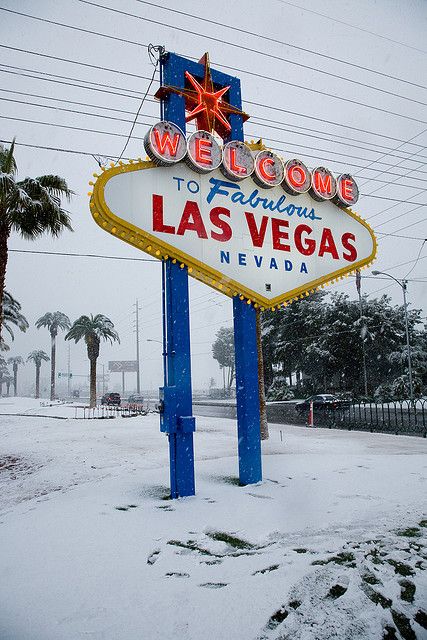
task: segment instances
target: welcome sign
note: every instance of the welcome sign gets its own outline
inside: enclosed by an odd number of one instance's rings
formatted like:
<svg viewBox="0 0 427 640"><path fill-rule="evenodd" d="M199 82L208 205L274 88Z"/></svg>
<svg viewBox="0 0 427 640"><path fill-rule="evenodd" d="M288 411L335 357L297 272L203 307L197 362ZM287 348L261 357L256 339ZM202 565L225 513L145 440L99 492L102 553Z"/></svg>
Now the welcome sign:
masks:
<svg viewBox="0 0 427 640"><path fill-rule="evenodd" d="M231 180L230 167L197 173L192 160L187 164L182 161L185 155L180 144L174 146L180 161L170 161L171 149L158 138L157 155L163 149L168 161L159 166L154 162L134 162L106 170L96 181L91 202L92 215L102 228L132 245L160 259L169 258L178 261L194 277L230 296L240 295L261 308L272 308L298 297L371 262L375 258L376 246L375 238L368 224L352 211L331 202L339 187L347 197L355 197L356 183L325 180L329 173L322 167L323 182L316 183L323 186L328 200L315 192L314 171L310 177L309 189L294 196L281 185L261 188L259 179L255 181L256 155L249 168L234 154L234 167L247 167L247 179ZM285 164L280 162L282 168L299 166L308 171L301 162L293 160ZM264 173L273 175L272 165L263 162ZM301 183L303 175L299 170L294 181ZM215 152L212 157L216 164L219 155Z"/></svg>

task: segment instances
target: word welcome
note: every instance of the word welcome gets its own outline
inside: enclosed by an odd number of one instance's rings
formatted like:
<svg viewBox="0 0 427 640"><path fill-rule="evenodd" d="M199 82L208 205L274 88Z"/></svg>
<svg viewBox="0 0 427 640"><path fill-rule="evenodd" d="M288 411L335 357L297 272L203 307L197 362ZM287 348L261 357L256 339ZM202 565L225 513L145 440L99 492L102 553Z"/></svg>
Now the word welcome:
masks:
<svg viewBox="0 0 427 640"><path fill-rule="evenodd" d="M331 200L340 207L352 206L357 202L359 195L357 184L350 174L342 174L336 178L326 167L317 167L310 171L304 163L296 158L285 161L275 153L266 149L253 153L248 145L240 141L230 141L221 148L213 135L206 131L195 131L187 140L178 126L171 122L161 121L151 127L144 139L144 146L149 157L160 166L169 166L184 160L195 172L206 173L219 168L228 179L237 182L252 176L257 185L264 189L281 186L285 191L294 196L308 192L313 199L318 201Z"/></svg>

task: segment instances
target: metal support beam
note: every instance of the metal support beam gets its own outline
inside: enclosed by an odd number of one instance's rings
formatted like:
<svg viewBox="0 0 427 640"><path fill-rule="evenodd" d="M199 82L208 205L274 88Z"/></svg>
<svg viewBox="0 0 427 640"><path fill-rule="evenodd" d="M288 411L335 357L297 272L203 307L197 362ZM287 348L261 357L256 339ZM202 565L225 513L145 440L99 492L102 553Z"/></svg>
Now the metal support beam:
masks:
<svg viewBox="0 0 427 640"><path fill-rule="evenodd" d="M235 353L238 433L239 479L241 485L253 484L262 481L259 390L258 377L258 356L256 336L256 311L252 306L241 300L236 296L233 300Z"/></svg>

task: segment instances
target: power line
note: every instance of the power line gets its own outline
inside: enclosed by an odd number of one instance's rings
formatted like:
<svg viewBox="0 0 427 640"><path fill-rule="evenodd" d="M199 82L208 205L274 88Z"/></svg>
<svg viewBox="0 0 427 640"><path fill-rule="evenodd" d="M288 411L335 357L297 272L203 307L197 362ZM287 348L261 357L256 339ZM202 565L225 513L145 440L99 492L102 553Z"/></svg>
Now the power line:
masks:
<svg viewBox="0 0 427 640"><path fill-rule="evenodd" d="M106 84L98 83L88 80L34 70L24 68L10 65L0 64L0 66L12 69L49 76L58 79L54 81L50 78L31 76L26 73L18 73L15 71L0 69L1 73L6 73L47 81L56 84L62 84L66 86L73 86L84 89L132 99L137 99L144 94L135 90ZM244 100L245 104L251 105L300 117L339 127L398 142L406 142L395 137L337 122L301 113L275 106L267 105L254 101ZM282 125L287 124L278 121L257 116L258 120L265 120L267 123L267 127L274 128L269 125L270 122ZM300 129L304 129L320 133L324 132L299 126L300 125L292 125ZM131 95L128 93L118 93L117 91L130 91L137 95ZM422 146L416 143L407 142L407 144L423 148ZM80 84L74 84L71 82L64 82L64 79L75 81ZM373 144L376 146L384 146L377 143L371 143L367 142L364 144ZM94 86L81 86L81 83L89 84ZM149 80L147 76L137 76L141 78ZM106 88L115 89L116 91L107 91ZM338 136L351 140L353 139L343 136ZM150 102L156 103L157 101L149 99ZM93 88L95 87L103 87L104 89ZM359 139L354 141L361 142Z"/></svg>
<svg viewBox="0 0 427 640"><path fill-rule="evenodd" d="M345 26L374 36L374 37L383 39L398 45L404 47L426 54L427 52L421 49L393 39L382 34L379 34L355 25L344 21L337 18L332 17L319 12L293 3L286 0L276 0L279 2L293 7L305 12L311 13L315 15L319 16L336 23L341 24ZM136 0L141 1L143 0Z"/></svg>
<svg viewBox="0 0 427 640"><path fill-rule="evenodd" d="M101 109L110 112L134 115L134 111L109 107L102 105L88 103L49 96L13 90L6 88L0 88L0 92L50 100L66 104L89 107L96 109ZM354 139L334 134L333 138L316 136L311 133L303 133L304 136L348 147L352 147L364 150L373 153L378 153L378 149L371 149L365 146L351 144L346 140L354 140ZM255 115L255 119L252 119L250 124L254 124L296 135L300 135L300 132L282 127L276 127L270 124L265 124L258 122L259 118ZM9 98L0 98L2 100L28 105L51 109L56 107L49 105L28 102L27 100L23 101L16 100ZM60 110L69 111L85 115L91 115L102 118L107 118L102 114L95 114L79 111L74 111L58 108ZM408 158L396 154L390 153L386 155L398 157L404 159L410 159L413 153L409 151L402 151L402 153L408 154ZM296 125L291 125L301 129L306 129L307 132L316 131L324 136L328 133L303 127ZM391 152L394 148L367 142L365 144L378 146ZM158 104L158 101L151 99L146 99L146 101ZM158 116L152 116L148 114L142 114L143 116L156 118ZM115 119L125 122L131 122L128 120L119 118ZM335 137L339 138L343 138L346 142L335 140ZM269 138L264 138L276 142L282 142ZM387 184L389 181L380 181ZM427 158L427 156L419 156L422 158ZM364 142L359 140L355 140L357 142ZM277 123L286 125L286 123Z"/></svg>
<svg viewBox="0 0 427 640"><path fill-rule="evenodd" d="M27 250L9 249L9 252L25 254L53 255L67 257L82 257L91 258L106 259L119 260L139 262L149 262L154 263L161 264L161 261L155 259L143 258L137 258L116 256L96 254L77 253L69 252L37 251L39 250Z"/></svg>
<svg viewBox="0 0 427 640"><path fill-rule="evenodd" d="M4 101L13 103L59 111L110 120L133 124L132 132L135 124L146 126L150 126L150 124L145 122L137 122L123 118L94 113L51 105L42 104L21 100L0 97L0 101ZM314 150L312 151L325 152L334 155L341 156L347 158L363 159L363 157L353 155L345 153L337 152L327 149L320 149L311 145L303 145L292 142L291 145L295 147L299 147ZM289 144L283 141L273 139L268 137L264 137L264 140L268 140L272 142L276 142L282 144ZM115 109L111 109L107 107L99 107L116 112L132 113L132 112ZM148 114L140 114L146 117L156 119L156 116L152 116ZM409 179L414 180L424 181L425 180L414 178L409 175ZM384 180L378 180L385 184L390 184L390 181ZM74 101L61 100L62 102L69 103L74 103ZM411 161L411 157L406 158L402 158L402 161L407 160ZM412 185L406 184L400 185L410 188ZM96 109L98 105L88 105ZM375 180L374 178L368 178L366 181ZM53 126L56 126L55 123L49 123ZM374 149L368 151L375 153ZM401 178L400 174L395 174L400 178ZM249 133L249 137L254 134ZM84 103L75 103L79 105ZM319 156L310 156L314 158ZM414 169L413 171L418 171L418 169ZM53 98L54 101L59 99ZM332 159L331 161L336 161Z"/></svg>
<svg viewBox="0 0 427 640"><path fill-rule="evenodd" d="M322 95L368 108L399 117L426 124L427 122L411 116L395 112L347 98L346 98L301 85L299 85L277 78L273 78L227 65L217 64L220 67L230 69L256 77L269 80ZM0 10L32 19L63 27L72 29L93 35L95 35L138 46L148 46L141 43L78 27L46 19L1 7ZM156 21L143 18L140 16L133 16L164 26L169 26ZM172 28L195 35L200 35L178 27ZM204 37L211 39L224 44L223 40L214 38L209 36ZM393 79L408 83L408 82L392 76L388 76ZM89 0L77 0L81 2L86 2ZM420 85L414 85L423 88L427 88ZM111 9L113 11L122 12L115 9ZM105 9L110 9L109 7L104 7L100 6ZM233 46L242 47L233 43ZM247 50L254 52L253 48Z"/></svg>
<svg viewBox="0 0 427 640"><path fill-rule="evenodd" d="M140 79L144 79L149 80L149 77L144 76L125 71L120 70L78 61L66 58L51 55L26 49L0 44L0 48L2 48L15 51L49 59L64 62L89 68L108 72Z"/></svg>
<svg viewBox="0 0 427 640"><path fill-rule="evenodd" d="M274 42L283 46L288 46L294 49L330 60L385 77L423 88L427 87L360 65L296 45L297 44L278 40L264 35L246 30L182 11L163 6L144 0L136 0L140 3L177 14L192 18L207 23L213 24L222 28L226 27L234 31L261 38L262 40ZM87 0L76 0L82 3L124 15L128 17L135 18L161 26L174 29L191 35L195 35L223 44L227 44L234 47L274 59L336 77L342 80L342 76L325 72L303 64L248 47L243 46L240 42L238 43L231 42L202 33L196 33L192 30L172 25L165 24L164 22L109 7Z"/></svg>

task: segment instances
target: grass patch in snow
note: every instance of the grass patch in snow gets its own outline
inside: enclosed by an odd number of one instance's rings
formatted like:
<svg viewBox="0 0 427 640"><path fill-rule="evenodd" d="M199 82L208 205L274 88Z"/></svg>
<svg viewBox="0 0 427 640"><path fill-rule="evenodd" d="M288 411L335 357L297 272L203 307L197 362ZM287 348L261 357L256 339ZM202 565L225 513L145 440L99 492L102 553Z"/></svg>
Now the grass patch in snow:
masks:
<svg viewBox="0 0 427 640"><path fill-rule="evenodd" d="M220 482L231 485L236 486L241 486L239 480L239 478L234 476L215 476L214 479Z"/></svg>
<svg viewBox="0 0 427 640"><path fill-rule="evenodd" d="M369 585L373 585L380 584L381 582L374 574L370 573L366 573L361 576L363 581Z"/></svg>
<svg viewBox="0 0 427 640"><path fill-rule="evenodd" d="M427 527L427 519L424 519L419 522L419 526L425 528Z"/></svg>
<svg viewBox="0 0 427 640"><path fill-rule="evenodd" d="M381 640L398 640L397 636L396 635L396 630L394 627L390 626L386 626L384 629L383 639Z"/></svg>
<svg viewBox="0 0 427 640"><path fill-rule="evenodd" d="M387 562L394 567L396 573L404 577L413 576L415 572L414 571L411 566L405 563L397 561L392 559L388 559Z"/></svg>
<svg viewBox="0 0 427 640"><path fill-rule="evenodd" d="M420 529L417 527L410 527L405 529L396 531L396 535L403 537L419 537L421 534Z"/></svg>
<svg viewBox="0 0 427 640"><path fill-rule="evenodd" d="M194 541L190 540L186 542L175 540L169 540L167 543L168 545L175 546L197 552L203 554L201 555L206 555L216 557L223 557L218 554L213 553L207 549L204 548L197 545Z"/></svg>
<svg viewBox="0 0 427 640"><path fill-rule="evenodd" d="M225 532L209 532L205 535L209 536L212 540L223 542L236 549L253 549L255 546L245 540L231 535Z"/></svg>
<svg viewBox="0 0 427 640"><path fill-rule="evenodd" d="M365 586L363 590L367 596L374 604L379 605L384 609L389 609L392 604L392 600L384 596L380 593L371 587L367 587Z"/></svg>
<svg viewBox="0 0 427 640"><path fill-rule="evenodd" d="M414 583L408 580L403 580L399 582L401 589L401 599L409 603L413 603L416 587Z"/></svg>
<svg viewBox="0 0 427 640"><path fill-rule="evenodd" d="M415 621L421 626L425 629L427 629L427 613L424 611L420 609L421 610L418 610L414 617Z"/></svg>
<svg viewBox="0 0 427 640"><path fill-rule="evenodd" d="M272 615L269 620L266 626L269 629L274 629L280 624L287 618L289 614L287 610L283 607L282 607Z"/></svg>
<svg viewBox="0 0 427 640"><path fill-rule="evenodd" d="M329 598L335 599L334 600L342 596L346 593L347 589L348 588L338 584L331 586L327 596Z"/></svg>
<svg viewBox="0 0 427 640"><path fill-rule="evenodd" d="M416 635L410 624L410 620L402 613L396 611L392 609L391 612L393 620L399 632L404 640L417 640Z"/></svg>
<svg viewBox="0 0 427 640"><path fill-rule="evenodd" d="M292 550L296 552L296 553L301 554L307 553L307 549L303 548L296 548Z"/></svg>
<svg viewBox="0 0 427 640"><path fill-rule="evenodd" d="M336 555L329 558L325 560L321 560L313 561L311 565L325 565L333 563L343 566L354 567L356 566L355 561L355 557L353 553L349 552L341 552Z"/></svg>
<svg viewBox="0 0 427 640"><path fill-rule="evenodd" d="M263 574L268 573L272 571L277 570L279 567L278 563L274 565L272 565L261 570L258 570L251 574L254 576L258 574Z"/></svg>

